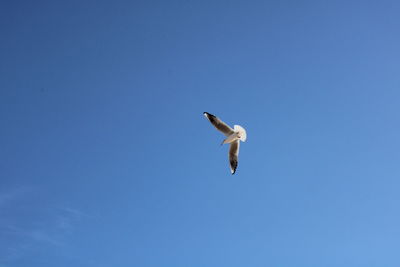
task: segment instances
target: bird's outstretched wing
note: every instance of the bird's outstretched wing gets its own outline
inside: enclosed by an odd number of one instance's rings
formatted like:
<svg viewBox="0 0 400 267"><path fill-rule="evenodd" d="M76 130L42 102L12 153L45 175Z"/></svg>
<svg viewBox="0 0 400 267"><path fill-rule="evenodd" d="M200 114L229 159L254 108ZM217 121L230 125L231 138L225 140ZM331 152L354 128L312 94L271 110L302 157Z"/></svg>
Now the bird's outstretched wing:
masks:
<svg viewBox="0 0 400 267"><path fill-rule="evenodd" d="M204 111L204 116L213 124L216 129L220 131L226 136L228 136L234 133L234 130L222 121L217 117L209 113L205 112Z"/></svg>
<svg viewBox="0 0 400 267"><path fill-rule="evenodd" d="M235 172L238 164L238 159L240 142L238 139L230 144L229 155L230 168L231 170L232 176Z"/></svg>

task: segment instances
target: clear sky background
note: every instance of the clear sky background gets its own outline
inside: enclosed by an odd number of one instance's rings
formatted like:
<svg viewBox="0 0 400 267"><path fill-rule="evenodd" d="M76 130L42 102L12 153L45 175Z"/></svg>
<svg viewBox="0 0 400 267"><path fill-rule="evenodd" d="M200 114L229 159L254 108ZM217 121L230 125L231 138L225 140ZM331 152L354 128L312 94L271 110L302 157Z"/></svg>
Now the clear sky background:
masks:
<svg viewBox="0 0 400 267"><path fill-rule="evenodd" d="M400 140L400 72L400 1L188 1L3 1L0 5L0 267L172 266L176 267L235 266L319 267L400 266ZM217 115L230 125L240 124L248 131L247 143L242 142L237 173L231 176L227 156L228 147L219 145L223 138L201 114L205 111Z"/></svg>

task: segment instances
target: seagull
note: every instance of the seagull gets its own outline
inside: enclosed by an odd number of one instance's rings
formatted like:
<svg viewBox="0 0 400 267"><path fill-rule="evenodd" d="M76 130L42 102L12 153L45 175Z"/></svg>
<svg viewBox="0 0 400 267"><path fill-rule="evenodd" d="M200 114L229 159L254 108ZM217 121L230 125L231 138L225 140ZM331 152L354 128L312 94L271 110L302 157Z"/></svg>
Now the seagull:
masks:
<svg viewBox="0 0 400 267"><path fill-rule="evenodd" d="M203 112L204 116L212 123L215 128L221 132L227 137L220 145L226 144L230 144L229 155L230 168L232 175L235 174L238 163L238 157L239 151L240 141L245 142L247 137L246 132L244 128L238 125L234 125L233 129L217 117L209 113Z"/></svg>

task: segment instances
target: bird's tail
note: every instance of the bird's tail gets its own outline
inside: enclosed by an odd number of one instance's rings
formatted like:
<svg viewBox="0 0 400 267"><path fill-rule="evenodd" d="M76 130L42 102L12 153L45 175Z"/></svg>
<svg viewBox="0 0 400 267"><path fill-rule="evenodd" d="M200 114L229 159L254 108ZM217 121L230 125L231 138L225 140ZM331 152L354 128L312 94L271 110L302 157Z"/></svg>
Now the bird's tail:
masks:
<svg viewBox="0 0 400 267"><path fill-rule="evenodd" d="M247 138L246 130L242 127L239 125L234 125L234 131L239 133L240 139L241 141L245 142Z"/></svg>

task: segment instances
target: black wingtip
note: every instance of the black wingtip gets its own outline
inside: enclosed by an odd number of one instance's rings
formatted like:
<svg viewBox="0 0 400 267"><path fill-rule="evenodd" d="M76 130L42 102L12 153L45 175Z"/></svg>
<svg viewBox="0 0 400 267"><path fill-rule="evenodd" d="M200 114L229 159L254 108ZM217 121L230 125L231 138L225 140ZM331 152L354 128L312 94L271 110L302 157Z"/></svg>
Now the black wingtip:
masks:
<svg viewBox="0 0 400 267"><path fill-rule="evenodd" d="M214 115L207 112L203 112L203 115L209 120L211 121L209 122L213 122L214 121L216 117Z"/></svg>
<svg viewBox="0 0 400 267"><path fill-rule="evenodd" d="M216 118L216 116L207 112L205 112L203 113L206 118L208 118L212 123Z"/></svg>

